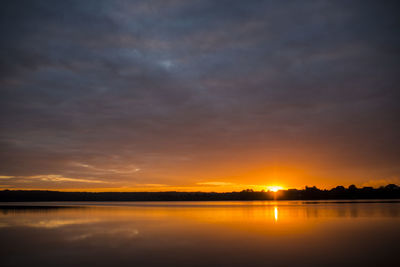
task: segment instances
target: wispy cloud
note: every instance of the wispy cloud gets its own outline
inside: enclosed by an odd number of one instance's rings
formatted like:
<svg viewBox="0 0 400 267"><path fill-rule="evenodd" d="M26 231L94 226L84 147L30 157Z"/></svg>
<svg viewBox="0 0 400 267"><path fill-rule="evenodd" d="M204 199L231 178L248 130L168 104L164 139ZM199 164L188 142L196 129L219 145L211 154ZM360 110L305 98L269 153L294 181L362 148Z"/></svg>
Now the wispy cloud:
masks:
<svg viewBox="0 0 400 267"><path fill-rule="evenodd" d="M147 184L134 184L134 186L139 187L166 187L170 185L165 184L155 184L149 183Z"/></svg>
<svg viewBox="0 0 400 267"><path fill-rule="evenodd" d="M117 166L117 168L102 168L84 163L78 162L74 162L73 165L79 167L85 168L97 173L104 174L130 174L140 171L140 168L130 164L126 166L124 165Z"/></svg>
<svg viewBox="0 0 400 267"><path fill-rule="evenodd" d="M225 182L211 181L213 182L200 182L196 184L198 185L215 186L231 186L236 185L235 183Z"/></svg>
<svg viewBox="0 0 400 267"><path fill-rule="evenodd" d="M16 176L8 176L0 175L0 179L11 179L15 177Z"/></svg>
<svg viewBox="0 0 400 267"><path fill-rule="evenodd" d="M37 175L33 176L29 176L23 177L21 178L28 179L38 179L42 181L49 182L70 182L89 183L110 183L107 181L99 180L95 179L85 178L77 178L65 177L61 175Z"/></svg>

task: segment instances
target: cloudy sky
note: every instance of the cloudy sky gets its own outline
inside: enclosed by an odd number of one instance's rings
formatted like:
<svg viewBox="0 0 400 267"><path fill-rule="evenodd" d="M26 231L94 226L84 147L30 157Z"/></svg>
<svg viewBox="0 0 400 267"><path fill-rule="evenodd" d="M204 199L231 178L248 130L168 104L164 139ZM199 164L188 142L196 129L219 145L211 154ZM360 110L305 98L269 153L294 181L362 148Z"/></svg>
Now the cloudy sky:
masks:
<svg viewBox="0 0 400 267"><path fill-rule="evenodd" d="M389 182L400 183L400 22L398 1L339 0L335 1L173 0L113 1L81 0L7 0L0 3L0 115L0 188L84 190L183 190L226 191L275 185L300 188L308 184L326 188L341 184L378 185Z"/></svg>

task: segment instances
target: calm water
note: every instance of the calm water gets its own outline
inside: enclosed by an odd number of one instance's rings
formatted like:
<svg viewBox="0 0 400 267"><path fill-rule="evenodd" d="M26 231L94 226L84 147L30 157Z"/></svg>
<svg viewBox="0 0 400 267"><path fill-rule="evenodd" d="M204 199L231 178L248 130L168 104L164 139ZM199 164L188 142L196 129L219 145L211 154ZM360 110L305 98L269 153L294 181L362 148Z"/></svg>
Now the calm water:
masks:
<svg viewBox="0 0 400 267"><path fill-rule="evenodd" d="M11 203L0 203L0 266L107 266L400 266L400 203L348 203L318 202L169 202L135 203L129 202L107 203L63 203L17 204L22 206L16 207Z"/></svg>

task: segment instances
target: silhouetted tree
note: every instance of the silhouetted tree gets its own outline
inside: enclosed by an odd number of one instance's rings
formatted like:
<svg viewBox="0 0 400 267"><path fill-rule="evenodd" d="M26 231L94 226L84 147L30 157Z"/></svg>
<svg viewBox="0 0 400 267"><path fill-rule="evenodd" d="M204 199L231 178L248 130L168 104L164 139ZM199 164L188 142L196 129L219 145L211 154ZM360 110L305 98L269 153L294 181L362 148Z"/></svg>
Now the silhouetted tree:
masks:
<svg viewBox="0 0 400 267"><path fill-rule="evenodd" d="M304 190L291 189L279 191L279 195L272 192L258 191L248 189L238 192L217 193L213 192L208 193L206 192L96 192L69 192L47 191L33 190L29 191L23 190L6 190L0 191L0 202L27 201L179 201L232 200L270 200L276 198L282 200L333 199L400 199L400 187L394 184L389 184L376 189L369 187L364 187L360 190L354 185L349 186L347 189L342 186L338 186L330 190L319 190L316 186L310 187L306 186Z"/></svg>
<svg viewBox="0 0 400 267"><path fill-rule="evenodd" d="M357 190L357 187L353 184L351 185L350 185L348 189L351 191L353 191Z"/></svg>

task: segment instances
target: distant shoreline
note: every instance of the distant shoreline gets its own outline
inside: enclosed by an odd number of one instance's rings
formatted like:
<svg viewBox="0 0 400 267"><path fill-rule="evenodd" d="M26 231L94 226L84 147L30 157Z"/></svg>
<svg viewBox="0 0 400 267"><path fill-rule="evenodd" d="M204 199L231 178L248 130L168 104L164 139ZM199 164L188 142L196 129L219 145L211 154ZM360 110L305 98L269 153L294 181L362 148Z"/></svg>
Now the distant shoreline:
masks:
<svg viewBox="0 0 400 267"><path fill-rule="evenodd" d="M368 187L358 188L353 185L347 188L339 186L329 190L321 190L315 187L307 187L301 190L294 189L282 190L277 192L267 191L254 191L249 189L238 192L227 192L223 193L209 192L69 192L55 191L33 190L6 190L0 191L0 202L35 202L58 201L80 201L84 202L89 201L241 201L272 200L362 200L366 201L377 200L387 201L396 199L400 199L400 187L394 184L390 184L384 187L376 188Z"/></svg>
<svg viewBox="0 0 400 267"><path fill-rule="evenodd" d="M141 206L158 206L158 203L191 203L195 206L203 206L199 203L214 203L222 203L221 206L225 206L224 202L235 203L235 202L242 203L258 202L262 203L267 202L273 203L277 202L286 203L294 203L304 205L313 205L336 204L393 204L397 203L400 204L400 199L387 199L383 200L377 199L364 200L352 199L353 200L344 199L343 201L339 200L211 200L189 201L117 201L22 201L6 202L0 201L0 209L24 209L49 208L49 209L82 207L91 206L122 206L129 205L129 203L141 203ZM270 204L270 206L274 206L276 204Z"/></svg>

